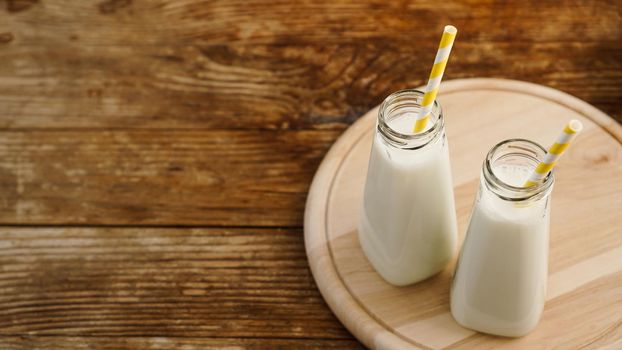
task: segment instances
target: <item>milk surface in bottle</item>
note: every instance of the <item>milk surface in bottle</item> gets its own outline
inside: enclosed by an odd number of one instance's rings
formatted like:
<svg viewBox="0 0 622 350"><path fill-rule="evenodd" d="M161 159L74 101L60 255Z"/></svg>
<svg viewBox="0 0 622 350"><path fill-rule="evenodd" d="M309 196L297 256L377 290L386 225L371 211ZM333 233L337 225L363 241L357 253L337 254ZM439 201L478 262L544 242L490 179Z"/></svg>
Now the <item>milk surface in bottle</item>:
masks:
<svg viewBox="0 0 622 350"><path fill-rule="evenodd" d="M487 333L504 336L522 336L534 329L540 318L546 297L548 257L550 194L554 180L552 173L541 184L527 188L521 188L546 151L535 143L525 140L508 140L497 145L489 152L483 167L479 192L475 202L465 240L461 250L452 285L451 296L451 312L457 322L468 328Z"/></svg>
<svg viewBox="0 0 622 350"><path fill-rule="evenodd" d="M420 281L442 270L454 254L457 238L455 209L447 142L444 130L444 121L440 107L436 102L427 128L419 134L413 134L412 130L424 93L414 90L403 90L390 95L381 106L373 142L365 188L363 206L358 230L360 243L366 256L378 273L388 282L395 285L406 285Z"/></svg>

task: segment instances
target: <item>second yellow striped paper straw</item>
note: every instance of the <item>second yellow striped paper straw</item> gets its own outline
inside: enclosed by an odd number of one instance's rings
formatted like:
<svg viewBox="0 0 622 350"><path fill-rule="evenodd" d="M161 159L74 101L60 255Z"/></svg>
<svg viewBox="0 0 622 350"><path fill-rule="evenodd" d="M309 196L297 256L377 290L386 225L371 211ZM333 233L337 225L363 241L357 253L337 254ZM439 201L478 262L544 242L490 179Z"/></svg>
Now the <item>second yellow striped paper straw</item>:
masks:
<svg viewBox="0 0 622 350"><path fill-rule="evenodd" d="M426 87L425 92L413 131L416 133L420 132L424 130L429 120L429 116L432 110L435 99L438 92L441 80L457 33L457 29L453 26L447 25L444 30L435 59L434 64L429 77L428 83Z"/></svg>
<svg viewBox="0 0 622 350"><path fill-rule="evenodd" d="M524 183L523 187L529 187L537 184L549 173L556 164L559 159L568 147L570 143L582 129L582 125L580 121L571 119L565 127L555 143L549 148L544 158L538 165L527 181Z"/></svg>

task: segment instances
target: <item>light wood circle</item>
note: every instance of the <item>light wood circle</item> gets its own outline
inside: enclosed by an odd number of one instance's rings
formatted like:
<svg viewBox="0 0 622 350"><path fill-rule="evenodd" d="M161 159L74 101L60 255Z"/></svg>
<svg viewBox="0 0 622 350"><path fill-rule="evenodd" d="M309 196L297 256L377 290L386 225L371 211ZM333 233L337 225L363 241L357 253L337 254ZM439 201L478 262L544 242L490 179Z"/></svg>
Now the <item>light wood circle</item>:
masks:
<svg viewBox="0 0 622 350"><path fill-rule="evenodd" d="M438 99L445 113L459 228L460 242L463 238L476 191L482 162L488 150L498 142L510 138L527 138L546 146L553 142L568 119L580 119L585 127L556 168L556 182L552 197L548 300L542 319L537 328L527 336L515 339L489 336L471 331L458 325L449 314L449 287L454 262L438 275L420 283L405 287L394 287L383 281L375 272L360 250L356 230L377 108L366 113L339 138L325 157L315 176L308 196L305 215L305 243L310 266L318 286L327 303L344 325L366 346L373 349L529 349L559 346L563 348L622 348L622 127L611 118L587 103L557 90L531 83L497 79L463 79L443 83Z"/></svg>

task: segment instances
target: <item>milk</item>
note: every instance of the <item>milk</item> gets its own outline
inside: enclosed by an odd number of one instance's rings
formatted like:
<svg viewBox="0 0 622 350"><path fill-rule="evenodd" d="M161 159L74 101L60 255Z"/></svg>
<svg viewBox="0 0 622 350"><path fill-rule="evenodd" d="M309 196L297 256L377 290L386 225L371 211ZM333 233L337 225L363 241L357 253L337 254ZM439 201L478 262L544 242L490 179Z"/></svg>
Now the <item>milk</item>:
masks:
<svg viewBox="0 0 622 350"><path fill-rule="evenodd" d="M549 196L527 203L504 200L488 189L483 179L478 197L475 203L467 233L460 255L451 290L451 312L456 321L465 327L491 334L514 337L525 335L537 325L543 309L546 294L549 230ZM493 172L501 182L514 186L521 186L529 176L533 167L502 165L494 168Z"/></svg>
<svg viewBox="0 0 622 350"><path fill-rule="evenodd" d="M442 127L435 138L419 149L402 149L387 142L380 131L375 133L370 159L364 195L364 201L358 230L360 243L366 256L378 273L388 282L395 285L405 285L417 282L433 275L442 270L454 254L457 238L455 209L447 143ZM391 129L404 134L409 134L414 124L415 113L405 113L388 122Z"/></svg>

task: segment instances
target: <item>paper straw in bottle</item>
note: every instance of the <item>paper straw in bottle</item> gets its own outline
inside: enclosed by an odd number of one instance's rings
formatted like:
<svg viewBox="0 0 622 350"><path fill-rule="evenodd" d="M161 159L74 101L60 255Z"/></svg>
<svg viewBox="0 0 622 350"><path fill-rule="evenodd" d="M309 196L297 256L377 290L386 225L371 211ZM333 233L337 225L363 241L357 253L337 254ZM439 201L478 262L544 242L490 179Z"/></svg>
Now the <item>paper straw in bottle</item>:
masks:
<svg viewBox="0 0 622 350"><path fill-rule="evenodd" d="M419 112L417 116L415 125L413 131L416 133L420 132L424 130L429 120L429 116L432 110L439 88L450 53L458 30L453 26L447 25L444 29L443 33L435 59L433 67L431 71Z"/></svg>
<svg viewBox="0 0 622 350"><path fill-rule="evenodd" d="M527 181L524 183L523 187L529 187L537 184L549 173L556 164L559 159L568 147L570 143L582 129L582 125L580 121L576 120L571 120L566 125L557 140L548 150L543 160L538 165Z"/></svg>

